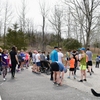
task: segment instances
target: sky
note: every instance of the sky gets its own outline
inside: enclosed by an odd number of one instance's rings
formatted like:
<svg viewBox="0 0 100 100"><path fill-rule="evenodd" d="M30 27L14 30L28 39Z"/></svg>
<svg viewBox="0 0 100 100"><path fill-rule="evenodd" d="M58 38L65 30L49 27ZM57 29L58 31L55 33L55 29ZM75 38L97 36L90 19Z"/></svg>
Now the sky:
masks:
<svg viewBox="0 0 100 100"><path fill-rule="evenodd" d="M32 22L33 24L34 22L34 30L39 31L43 30L42 29L41 27L42 23L42 18L41 11L39 3L40 1L41 4L45 2L45 3L47 7L47 9L51 10L51 13L53 8L54 10L55 5L57 5L61 4L61 1L59 0L25 0L26 2L26 9L27 7L26 14L26 18L30 19ZM18 19L21 12L18 12L22 10L22 1L24 0L0 0L0 1L4 2L2 3L8 2L8 5L12 6L11 7L12 12L13 10L14 16L12 19L13 21L12 20L13 25L15 20L16 23L19 19ZM50 27L47 23L45 30L49 32L53 32L55 31L51 28L53 27Z"/></svg>
<svg viewBox="0 0 100 100"><path fill-rule="evenodd" d="M45 2L48 8L46 9L51 9L55 6L53 5L59 4L57 3L61 0L26 0L26 7L27 9L26 13L26 17L30 19L33 19L35 24L37 24L37 25L42 23L42 19L41 12L39 4L39 1L41 3ZM14 18L16 18L20 12L19 13L20 8L21 10L22 0L1 0L4 2L8 1L7 2L9 3L9 6L10 4L13 9L13 12L15 12L15 14Z"/></svg>

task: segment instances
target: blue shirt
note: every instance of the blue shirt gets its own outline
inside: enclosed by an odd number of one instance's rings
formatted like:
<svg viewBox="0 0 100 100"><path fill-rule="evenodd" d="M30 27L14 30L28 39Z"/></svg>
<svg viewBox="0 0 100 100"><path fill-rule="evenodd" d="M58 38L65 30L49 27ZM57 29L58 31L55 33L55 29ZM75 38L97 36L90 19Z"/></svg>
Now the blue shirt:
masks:
<svg viewBox="0 0 100 100"><path fill-rule="evenodd" d="M57 50L53 50L50 55L50 58L52 62L58 61L58 54Z"/></svg>

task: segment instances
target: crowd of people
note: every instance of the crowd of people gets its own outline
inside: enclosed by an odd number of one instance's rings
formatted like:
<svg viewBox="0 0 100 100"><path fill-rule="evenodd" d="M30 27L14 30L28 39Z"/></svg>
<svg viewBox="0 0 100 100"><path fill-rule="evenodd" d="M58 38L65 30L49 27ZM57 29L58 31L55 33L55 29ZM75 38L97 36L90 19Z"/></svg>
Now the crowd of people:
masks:
<svg viewBox="0 0 100 100"><path fill-rule="evenodd" d="M62 48L54 47L54 48L51 52L47 52L47 54L43 51L42 53L41 50L26 51L22 50L17 50L17 47L13 46L11 50L11 51L6 50L5 48L3 51L1 47L0 50L0 76L1 74L3 75L3 79L4 81L6 80L6 76L8 71L8 69L11 74L11 77L12 79L15 78L15 73L24 70L25 67L27 70L31 63L32 68L32 72L40 74L38 73L40 73L45 70L49 70L51 73L50 80L52 80L54 84L56 84L58 86L63 84L64 75L67 71L69 68L69 73L68 77L70 80L71 74L75 80L76 78L77 70L80 70L81 73L79 82L87 81L87 77L86 76L87 70L91 76L93 72L94 73L92 66L92 57L93 55L89 48L86 49L84 48L83 47L78 50L68 50L65 56L62 52ZM97 69L99 67L99 63L100 59L98 55L97 54L96 61L96 65Z"/></svg>

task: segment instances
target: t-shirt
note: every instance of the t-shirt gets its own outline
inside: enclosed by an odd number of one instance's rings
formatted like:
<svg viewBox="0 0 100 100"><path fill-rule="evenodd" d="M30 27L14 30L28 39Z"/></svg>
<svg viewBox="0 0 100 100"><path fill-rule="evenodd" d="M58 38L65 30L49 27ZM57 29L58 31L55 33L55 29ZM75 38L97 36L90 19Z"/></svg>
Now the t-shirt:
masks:
<svg viewBox="0 0 100 100"><path fill-rule="evenodd" d="M36 62L36 54L34 52L32 55L32 61L35 62Z"/></svg>
<svg viewBox="0 0 100 100"><path fill-rule="evenodd" d="M58 61L58 54L57 50L53 50L50 55L50 58L52 62Z"/></svg>
<svg viewBox="0 0 100 100"><path fill-rule="evenodd" d="M76 59L72 58L69 60L70 66L70 68L74 68L75 60Z"/></svg>
<svg viewBox="0 0 100 100"><path fill-rule="evenodd" d="M58 62L61 62L62 64L62 57L64 56L63 53L59 52L58 53Z"/></svg>
<svg viewBox="0 0 100 100"><path fill-rule="evenodd" d="M40 53L36 54L36 62L40 62L40 58L39 60L40 56L40 54L38 54Z"/></svg>
<svg viewBox="0 0 100 100"><path fill-rule="evenodd" d="M2 65L8 65L8 55L4 54L2 54ZM4 63L3 64L3 62L4 62Z"/></svg>
<svg viewBox="0 0 100 100"><path fill-rule="evenodd" d="M92 52L88 50L87 52L86 50L86 54L88 55L88 61L92 61Z"/></svg>
<svg viewBox="0 0 100 100"><path fill-rule="evenodd" d="M11 64L12 62L17 63L15 56L16 54L17 56L17 52L13 51L10 52Z"/></svg>

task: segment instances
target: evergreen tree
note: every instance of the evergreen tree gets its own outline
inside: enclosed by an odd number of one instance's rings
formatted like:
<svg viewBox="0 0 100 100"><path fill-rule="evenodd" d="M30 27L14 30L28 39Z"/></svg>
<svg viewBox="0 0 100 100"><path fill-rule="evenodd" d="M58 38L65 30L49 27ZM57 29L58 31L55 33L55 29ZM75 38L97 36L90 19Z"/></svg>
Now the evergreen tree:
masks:
<svg viewBox="0 0 100 100"><path fill-rule="evenodd" d="M14 28L13 29L9 28L8 31L7 35L6 36L6 43L8 48L13 46L13 45L17 46L18 49L25 48L27 45L28 44L24 41L26 40L25 35L22 31L22 30L19 29L17 24L14 24L13 26Z"/></svg>

